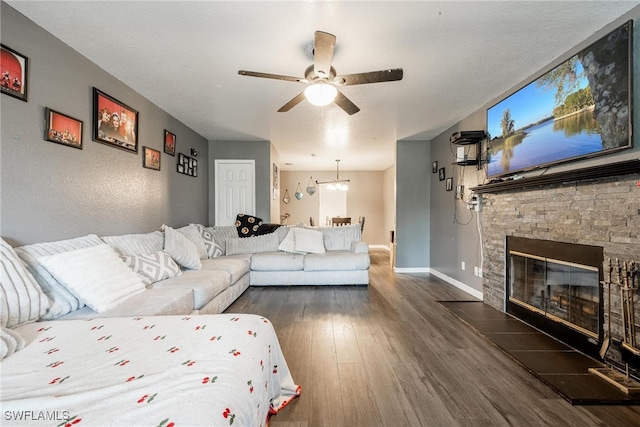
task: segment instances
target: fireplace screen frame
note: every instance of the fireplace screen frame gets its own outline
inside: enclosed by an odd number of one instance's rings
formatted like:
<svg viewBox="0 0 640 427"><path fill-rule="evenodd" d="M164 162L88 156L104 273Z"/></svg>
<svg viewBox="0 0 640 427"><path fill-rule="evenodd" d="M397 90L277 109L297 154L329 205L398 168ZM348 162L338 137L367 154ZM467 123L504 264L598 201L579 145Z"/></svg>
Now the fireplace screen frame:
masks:
<svg viewBox="0 0 640 427"><path fill-rule="evenodd" d="M507 235L505 251L505 311L576 349L599 359L600 355L599 351L604 335L604 294L602 285L603 277L602 262L604 258L603 247L595 246L526 238ZM598 288L597 295L597 327L587 329L574 326L549 312L522 301L514 301L514 297L511 293L511 253L537 259L569 266L578 266L597 273Z"/></svg>

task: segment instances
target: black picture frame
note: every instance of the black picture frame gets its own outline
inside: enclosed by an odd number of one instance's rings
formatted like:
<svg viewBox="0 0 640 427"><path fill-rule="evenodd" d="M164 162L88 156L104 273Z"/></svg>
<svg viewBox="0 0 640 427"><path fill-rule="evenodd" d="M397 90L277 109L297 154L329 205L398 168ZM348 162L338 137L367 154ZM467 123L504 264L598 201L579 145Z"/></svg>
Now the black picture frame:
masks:
<svg viewBox="0 0 640 427"><path fill-rule="evenodd" d="M29 79L29 58L3 44L0 44L0 90L2 93L26 102L28 101Z"/></svg>
<svg viewBox="0 0 640 427"><path fill-rule="evenodd" d="M145 146L143 148L143 167L146 168L155 170L160 171L161 169L161 151Z"/></svg>
<svg viewBox="0 0 640 427"><path fill-rule="evenodd" d="M438 170L439 177L439 181L444 181L446 177L445 172L445 168L443 167Z"/></svg>
<svg viewBox="0 0 640 427"><path fill-rule="evenodd" d="M82 121L72 117L49 108L45 106L45 123L44 140L82 150L83 144L82 138L83 134L83 123Z"/></svg>
<svg viewBox="0 0 640 427"><path fill-rule="evenodd" d="M93 90L93 140L97 142L112 146L133 153L138 153L138 135L139 115L137 111L125 104L94 87ZM124 117L124 124L121 123ZM118 122L118 126L113 125Z"/></svg>
<svg viewBox="0 0 640 427"><path fill-rule="evenodd" d="M178 153L178 158L176 171L181 174L187 175L193 177L198 177L198 162L196 158L188 156L183 153Z"/></svg>
<svg viewBox="0 0 640 427"><path fill-rule="evenodd" d="M453 189L453 178L451 177L446 179L446 191L452 191Z"/></svg>
<svg viewBox="0 0 640 427"><path fill-rule="evenodd" d="M434 174L438 172L438 161L433 161L432 164L432 173L434 173Z"/></svg>
<svg viewBox="0 0 640 427"><path fill-rule="evenodd" d="M171 156L175 156L176 144L176 140L177 138L175 134L165 129L164 132L164 153L165 153Z"/></svg>

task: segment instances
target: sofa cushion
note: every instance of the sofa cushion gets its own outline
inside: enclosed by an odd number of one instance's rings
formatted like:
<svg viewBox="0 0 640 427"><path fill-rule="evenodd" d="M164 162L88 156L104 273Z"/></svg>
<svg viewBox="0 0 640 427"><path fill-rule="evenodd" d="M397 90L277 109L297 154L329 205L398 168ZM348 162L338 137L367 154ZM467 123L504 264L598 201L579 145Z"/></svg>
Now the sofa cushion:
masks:
<svg viewBox="0 0 640 427"><path fill-rule="evenodd" d="M278 245L279 245L278 236L274 233L269 234L244 238L228 238L226 244L226 255L251 254L262 252L277 251Z"/></svg>
<svg viewBox="0 0 640 427"><path fill-rule="evenodd" d="M125 262L133 271L141 276L143 283L147 286L155 282L176 276L182 275L179 267L167 252L160 251L150 254L145 254L134 256L126 256L122 258Z"/></svg>
<svg viewBox="0 0 640 427"><path fill-rule="evenodd" d="M174 277L154 283L149 287L153 289L170 288L184 288L192 290L193 296L193 309L200 309L215 297L230 286L231 282L231 276L228 272L221 270L202 270L196 270L186 271L179 277Z"/></svg>
<svg viewBox="0 0 640 427"><path fill-rule="evenodd" d="M321 227L317 229L323 233L325 249L328 251L337 250L350 250L352 242L359 241L361 240L361 227L358 223L353 225L337 227Z"/></svg>
<svg viewBox="0 0 640 427"><path fill-rule="evenodd" d="M44 314L49 306L49 300L13 249L4 239L0 238L0 289L4 297L0 299L0 325L4 327L13 328L25 323L36 321L40 316Z"/></svg>
<svg viewBox="0 0 640 427"><path fill-rule="evenodd" d="M48 310L41 318L45 320L51 320L82 307L84 303L79 301L77 297L61 284L39 263L38 258L43 256L55 254L77 249L100 245L105 243L96 235L92 234L87 236L59 241L33 244L15 248L15 251L18 255L25 263L29 272L31 273L50 300L50 304Z"/></svg>
<svg viewBox="0 0 640 427"><path fill-rule="evenodd" d="M100 313L115 307L136 294L144 291L145 287L140 276L131 270L108 244L104 243L97 246L69 251L39 258L39 262L63 285L79 299L95 311Z"/></svg>
<svg viewBox="0 0 640 427"><path fill-rule="evenodd" d="M304 264L304 255L300 254L281 252L265 252L261 253L255 254L251 257L251 271L299 271L303 270Z"/></svg>
<svg viewBox="0 0 640 427"><path fill-rule="evenodd" d="M304 258L304 271L337 271L360 270L365 270L369 268L370 264L370 258L368 254L359 253L355 254L350 251L327 251L326 253L320 254L307 254Z"/></svg>
<svg viewBox="0 0 640 427"><path fill-rule="evenodd" d="M235 284L236 282L250 270L250 258L242 256L227 256L214 259L203 260L203 270L220 270L225 271L231 275L231 285Z"/></svg>
<svg viewBox="0 0 640 427"><path fill-rule="evenodd" d="M164 246L164 234L158 230L151 233L141 234L132 234L116 236L108 236L100 237L103 241L113 247L122 256L147 254L162 251Z"/></svg>
<svg viewBox="0 0 640 427"><path fill-rule="evenodd" d="M252 215L242 214L238 214L236 220L237 235L240 237L248 237L253 236L258 234L258 230L260 226L263 222L261 218L256 217Z"/></svg>
<svg viewBox="0 0 640 427"><path fill-rule="evenodd" d="M136 295L115 307L102 313L97 313L86 306L61 317L60 320L80 319L102 317L121 317L144 316L177 315L183 315L190 314L193 310L194 299L192 289L184 288L171 288L153 289L147 288L145 291Z"/></svg>
<svg viewBox="0 0 640 427"><path fill-rule="evenodd" d="M192 269L196 270L201 268L200 256L196 245L181 233L168 226L162 225L165 235L165 239L164 248L178 264L188 269Z"/></svg>

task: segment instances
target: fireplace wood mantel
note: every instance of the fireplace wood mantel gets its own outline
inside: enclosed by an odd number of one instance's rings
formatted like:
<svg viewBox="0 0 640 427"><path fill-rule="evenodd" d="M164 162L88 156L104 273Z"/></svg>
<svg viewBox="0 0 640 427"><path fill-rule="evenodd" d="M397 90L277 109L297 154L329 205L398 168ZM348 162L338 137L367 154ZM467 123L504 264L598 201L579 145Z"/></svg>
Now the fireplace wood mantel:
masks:
<svg viewBox="0 0 640 427"><path fill-rule="evenodd" d="M470 189L476 193L496 193L521 189L534 186L562 183L624 175L634 173L640 173L640 159L629 160L585 168L571 170L517 179L512 179L499 182L495 182L479 185Z"/></svg>

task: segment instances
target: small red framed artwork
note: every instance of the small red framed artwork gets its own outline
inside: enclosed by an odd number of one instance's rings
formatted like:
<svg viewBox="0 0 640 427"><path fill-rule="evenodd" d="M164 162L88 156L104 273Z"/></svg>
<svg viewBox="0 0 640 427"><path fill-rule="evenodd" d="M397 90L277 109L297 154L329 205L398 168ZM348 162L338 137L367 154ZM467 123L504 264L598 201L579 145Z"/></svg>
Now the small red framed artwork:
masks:
<svg viewBox="0 0 640 427"><path fill-rule="evenodd" d="M3 93L21 100L27 102L28 80L28 65L29 61L27 57L4 45L0 45L0 91Z"/></svg>
<svg viewBox="0 0 640 427"><path fill-rule="evenodd" d="M44 140L68 146L73 148L82 149L82 142L83 122L79 120L56 111L49 108L45 108L46 123Z"/></svg>
<svg viewBox="0 0 640 427"><path fill-rule="evenodd" d="M160 170L161 152L157 150L145 146L143 149L143 167L155 170Z"/></svg>
<svg viewBox="0 0 640 427"><path fill-rule="evenodd" d="M169 155L174 156L175 156L176 140L176 135L169 131L165 129L164 134L164 152Z"/></svg>

